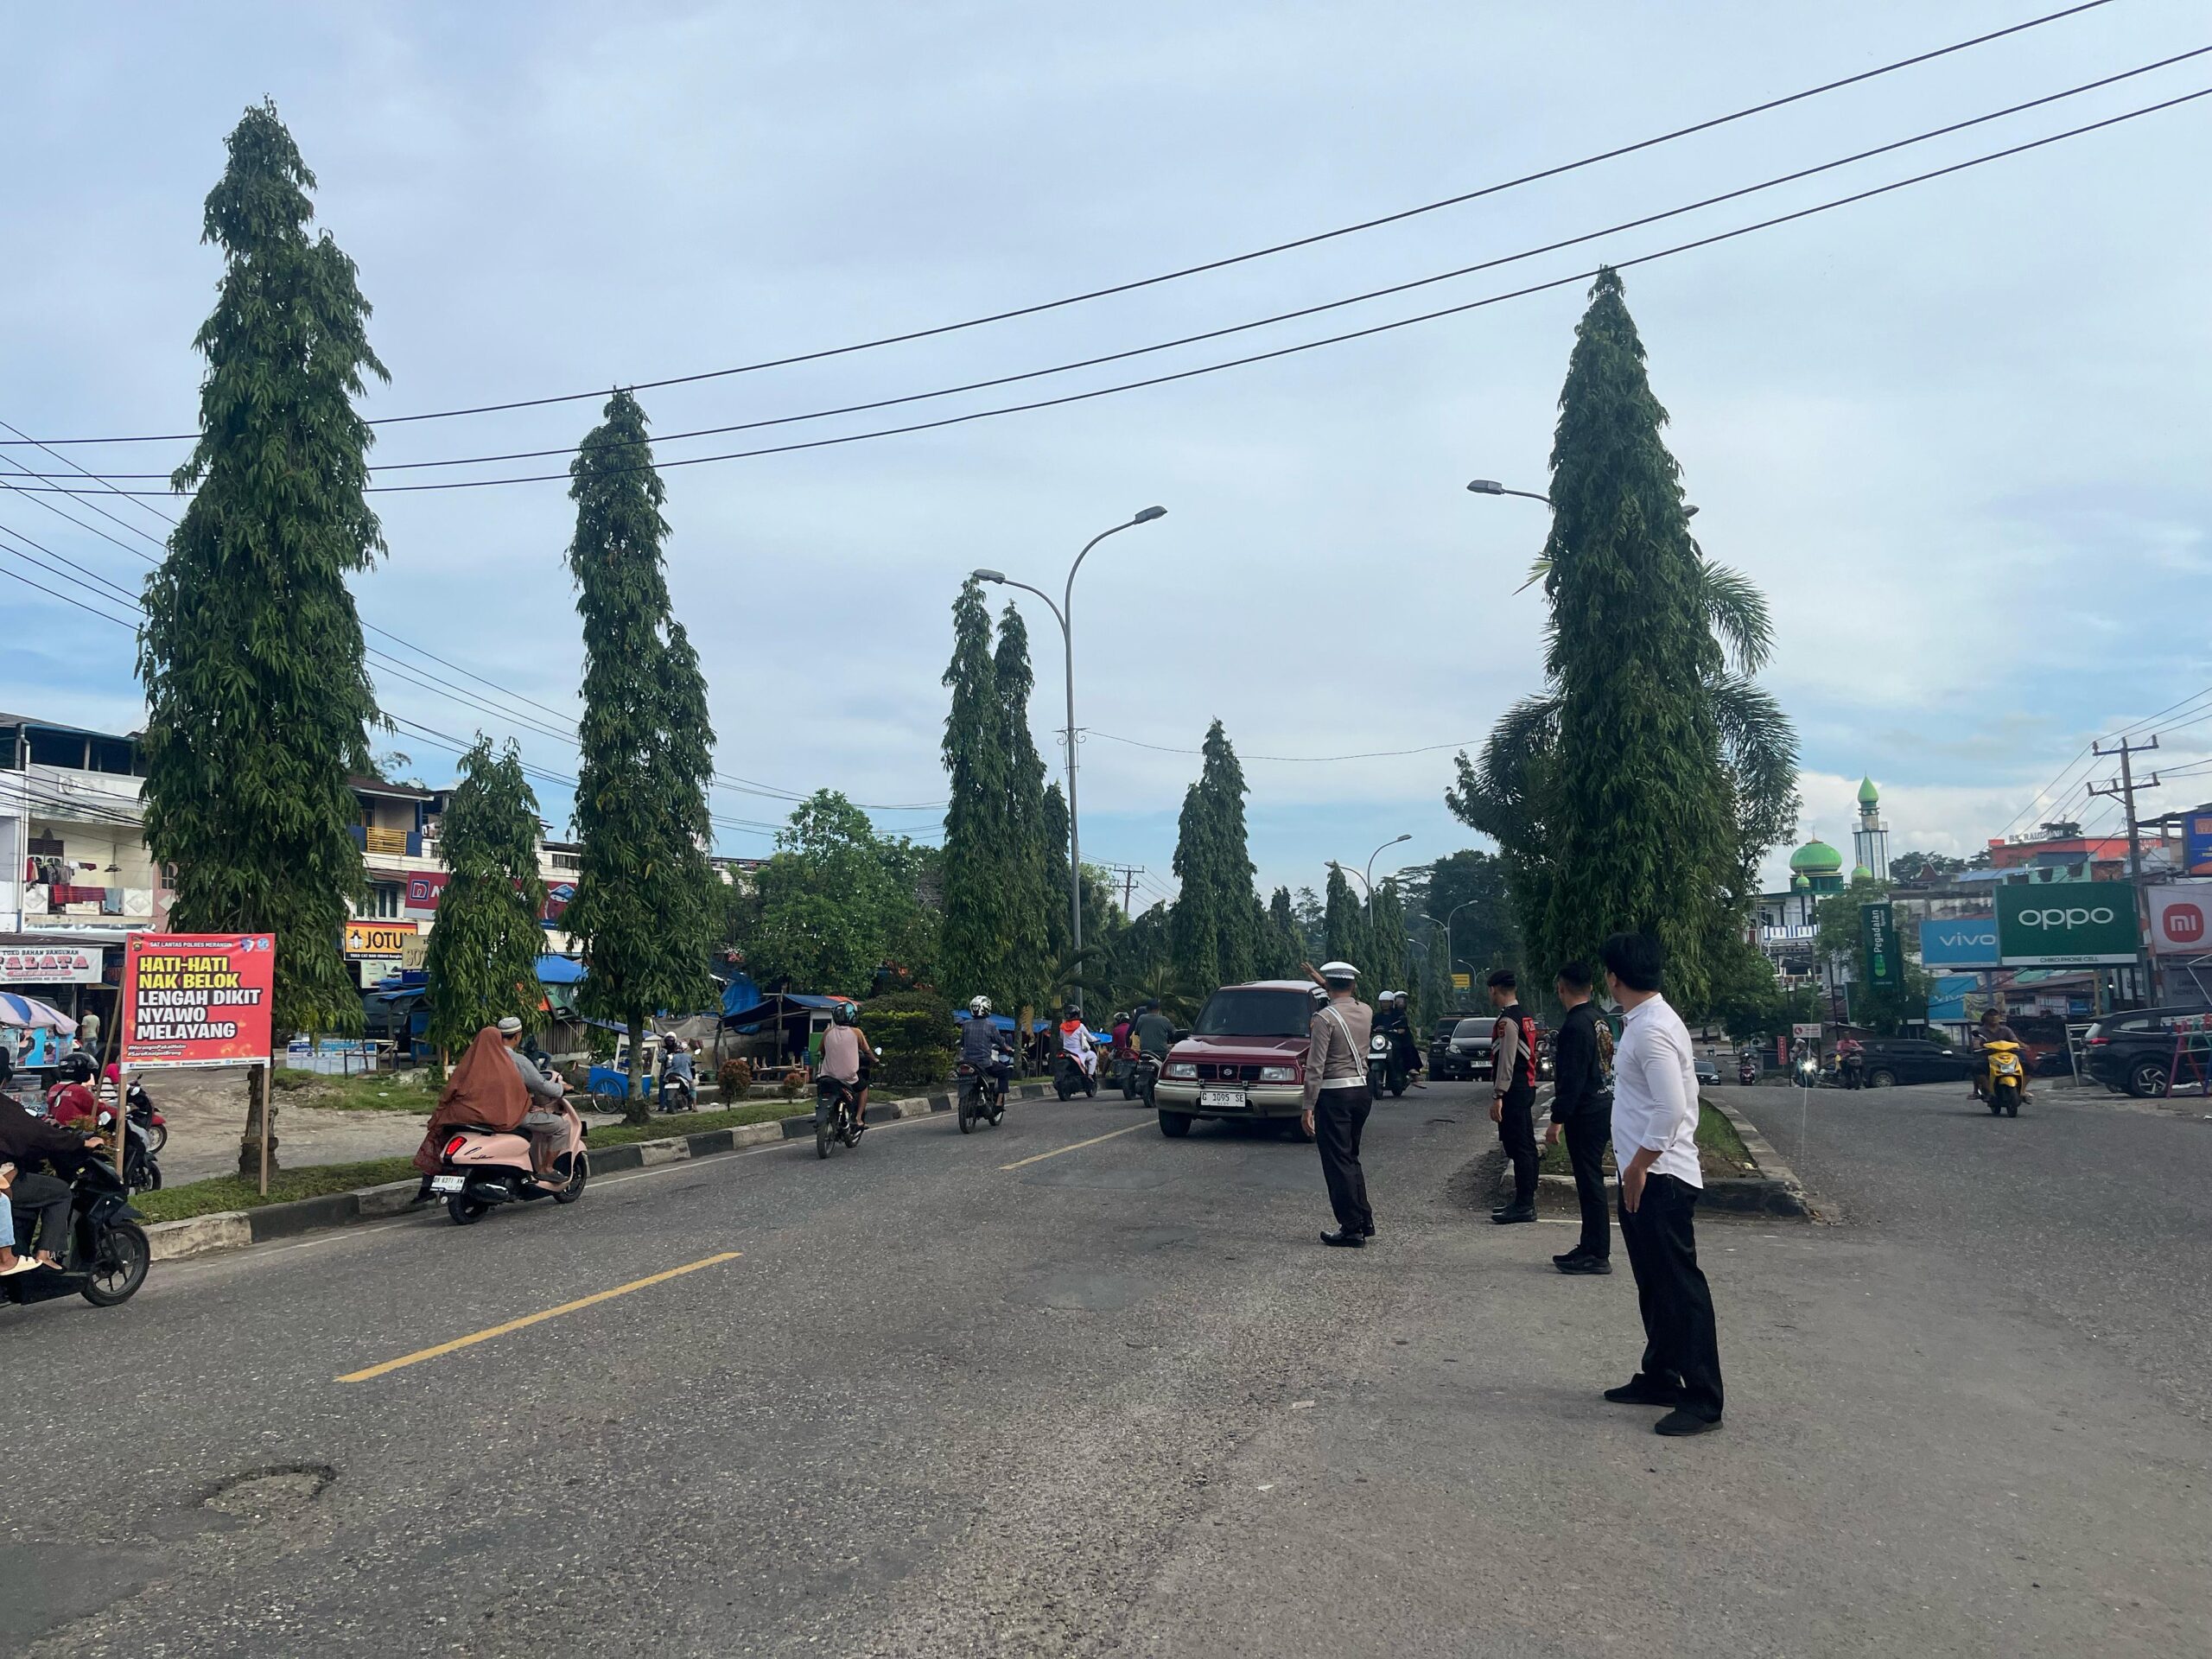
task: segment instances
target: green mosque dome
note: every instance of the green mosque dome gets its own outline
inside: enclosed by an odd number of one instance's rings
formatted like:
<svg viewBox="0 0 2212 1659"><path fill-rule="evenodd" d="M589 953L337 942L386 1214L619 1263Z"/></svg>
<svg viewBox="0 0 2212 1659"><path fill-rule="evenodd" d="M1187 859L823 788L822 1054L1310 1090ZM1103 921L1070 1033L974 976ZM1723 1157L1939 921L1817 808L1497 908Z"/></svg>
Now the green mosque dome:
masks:
<svg viewBox="0 0 2212 1659"><path fill-rule="evenodd" d="M1858 799L1862 806L1872 806L1877 804L1878 798L1878 792L1870 776L1863 779L1858 792Z"/></svg>
<svg viewBox="0 0 2212 1659"><path fill-rule="evenodd" d="M1790 858L1789 867L1793 873L1811 876L1839 874L1843 868L1843 855L1834 847L1815 837L1796 850Z"/></svg>

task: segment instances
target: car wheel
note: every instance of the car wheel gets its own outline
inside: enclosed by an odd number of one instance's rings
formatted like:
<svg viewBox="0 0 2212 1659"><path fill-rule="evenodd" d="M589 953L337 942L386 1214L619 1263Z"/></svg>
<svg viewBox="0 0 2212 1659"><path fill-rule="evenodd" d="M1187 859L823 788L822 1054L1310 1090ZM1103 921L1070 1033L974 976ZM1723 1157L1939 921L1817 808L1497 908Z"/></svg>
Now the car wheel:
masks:
<svg viewBox="0 0 2212 1659"><path fill-rule="evenodd" d="M1898 1079L1894 1072L1887 1069L1877 1069L1867 1075L1866 1086L1873 1088L1890 1088L1897 1086Z"/></svg>
<svg viewBox="0 0 2212 1659"><path fill-rule="evenodd" d="M1193 1120L1191 1115L1162 1109L1159 1113L1159 1122L1162 1135L1169 1138L1182 1138L1190 1133Z"/></svg>
<svg viewBox="0 0 2212 1659"><path fill-rule="evenodd" d="M2128 1075L2128 1093L2139 1097L2164 1097L2168 1090L2168 1075L2165 1064L2156 1061L2145 1061L2133 1065Z"/></svg>

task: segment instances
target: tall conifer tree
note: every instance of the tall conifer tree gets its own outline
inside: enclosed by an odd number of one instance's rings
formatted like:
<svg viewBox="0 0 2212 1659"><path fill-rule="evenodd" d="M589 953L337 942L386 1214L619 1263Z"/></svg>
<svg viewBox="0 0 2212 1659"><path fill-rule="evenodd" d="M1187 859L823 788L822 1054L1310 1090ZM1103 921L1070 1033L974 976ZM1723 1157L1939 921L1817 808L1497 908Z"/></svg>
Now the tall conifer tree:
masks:
<svg viewBox="0 0 2212 1659"><path fill-rule="evenodd" d="M540 1023L537 961L545 948L540 918L544 896L537 866L538 805L513 744L497 754L481 735L460 762L460 778L440 821L439 853L451 874L439 899L436 925L429 935L425 962L429 1041L447 1052L463 1049L482 1027L512 1014L531 1027Z"/></svg>
<svg viewBox="0 0 2212 1659"><path fill-rule="evenodd" d="M1265 957L1260 970L1277 977L1295 977L1300 975L1306 953L1288 887L1280 885L1274 892L1268 909Z"/></svg>
<svg viewBox="0 0 2212 1659"><path fill-rule="evenodd" d="M1005 713L999 696L992 654L992 626L979 583L972 578L964 583L953 607L955 650L942 682L951 693L942 748L949 788L942 866L944 917L939 946L945 990L958 1001L982 993L1014 1012L1016 992L1008 968L1016 931L1006 870L1009 800Z"/></svg>
<svg viewBox="0 0 2212 1659"><path fill-rule="evenodd" d="M1050 990L1053 914L1065 909L1063 896L1048 888L1050 829L1046 822L1044 764L1035 747L1029 721L1029 701L1033 682L1026 626L1017 607L1010 601L1001 615L993 674L999 700L1006 767L1004 887L1009 925L1004 971L1017 1005L1042 1008Z"/></svg>
<svg viewBox="0 0 2212 1659"><path fill-rule="evenodd" d="M1171 958L1179 976L1201 991L1252 977L1257 960L1262 911L1254 890L1244 815L1245 784L1239 764L1220 721L1215 720L1204 740L1201 777L1186 791L1173 866L1181 887L1171 922Z"/></svg>
<svg viewBox="0 0 2212 1659"><path fill-rule="evenodd" d="M1332 863L1326 885L1325 912L1325 951L1329 958L1347 961L1362 971L1363 989L1371 991L1376 983L1372 978L1376 971L1365 914L1359 898L1341 868Z"/></svg>
<svg viewBox="0 0 2212 1659"><path fill-rule="evenodd" d="M1386 879L1377 883L1371 906L1369 949L1373 966L1364 962L1358 964L1373 976L1370 982L1372 990L1408 989L1406 931L1404 912L1396 880Z"/></svg>
<svg viewBox="0 0 2212 1659"><path fill-rule="evenodd" d="M224 252L216 305L194 340L205 359L197 445L173 482L195 493L146 588L138 668L147 692L145 832L155 861L175 868L172 925L183 932L270 931L276 937L273 1033L359 1029L361 1003L339 947L349 900L363 892L359 809L347 775L368 768L366 728L377 712L347 575L369 567L383 550L381 530L364 498L372 431L353 406L368 373L388 378L369 346L355 267L328 235L308 236L314 177L274 108L250 108L229 137L226 170L205 202L204 237ZM257 1074L239 1162L242 1173L258 1170L263 1081Z"/></svg>
<svg viewBox="0 0 2212 1659"><path fill-rule="evenodd" d="M1459 785L1446 801L1465 821L1498 839L1520 919L1539 975L1574 957L1590 962L1605 934L1624 927L1654 933L1668 949L1669 995L1691 1011L1703 1004L1708 950L1738 922L1760 854L1787 828L1795 802L1795 734L1773 698L1751 681L1771 645L1764 600L1741 575L1707 562L1690 534L1678 466L1660 435L1667 416L1649 385L1643 347L1614 270L1600 272L1571 354L1551 460L1554 520L1541 566L1551 612L1546 692L1515 705L1497 724L1477 765L1460 757Z"/></svg>
<svg viewBox="0 0 2212 1659"><path fill-rule="evenodd" d="M570 468L578 520L568 557L578 586L586 651L575 821L582 844L578 890L565 915L566 928L582 939L588 971L578 1000L586 1013L623 1024L629 1033L629 1115L642 1119L646 1109L639 1086L643 1027L657 1011L693 1009L708 997L707 958L714 925L707 853L711 826L706 799L713 746L704 679L683 626L672 620L661 549L668 527L660 514L665 488L653 467L643 410L626 391L616 391L605 407L603 423L587 435Z"/></svg>

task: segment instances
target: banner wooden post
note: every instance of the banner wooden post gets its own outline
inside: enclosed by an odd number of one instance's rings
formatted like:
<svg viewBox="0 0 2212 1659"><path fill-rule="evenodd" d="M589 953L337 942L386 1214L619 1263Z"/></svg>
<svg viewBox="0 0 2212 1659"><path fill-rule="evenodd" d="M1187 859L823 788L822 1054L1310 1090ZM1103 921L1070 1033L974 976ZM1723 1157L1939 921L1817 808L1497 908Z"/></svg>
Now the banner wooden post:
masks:
<svg viewBox="0 0 2212 1659"><path fill-rule="evenodd" d="M270 1117L273 1092L273 1047L270 1062L254 1068L253 1086L257 1089L260 1125L259 1194L265 1198L269 1193L270 1154Z"/></svg>
<svg viewBox="0 0 2212 1659"><path fill-rule="evenodd" d="M127 1084L120 1064L123 1018L123 976L119 969L108 1035L105 1062L102 1063L100 1077L95 1079L93 1092L97 1102L100 1083L104 1081L108 1064L114 1064L117 1073L115 1104L115 1167L118 1179L125 1179L125 1152L127 1145Z"/></svg>

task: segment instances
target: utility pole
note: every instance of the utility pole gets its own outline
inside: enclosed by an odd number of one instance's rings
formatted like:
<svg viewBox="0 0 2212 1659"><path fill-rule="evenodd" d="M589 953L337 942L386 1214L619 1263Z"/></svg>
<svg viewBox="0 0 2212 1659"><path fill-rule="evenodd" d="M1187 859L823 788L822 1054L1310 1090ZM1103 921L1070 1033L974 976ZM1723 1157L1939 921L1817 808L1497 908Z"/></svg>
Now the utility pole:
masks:
<svg viewBox="0 0 2212 1659"><path fill-rule="evenodd" d="M2088 785L2088 793L2120 799L2125 813L2128 845L2128 877L2136 921L2136 994L2148 1004L2157 1001L2143 947L2146 922L2141 878L2140 837L2134 798L2136 790L2157 788L2161 781L2155 771L2148 779L2138 785L2132 774L2132 756L2133 753L2156 751L2159 746L2155 732L2145 743L2134 744L2124 736L2113 748L2095 743L2093 753L2099 757L2117 756L2120 763L2120 778Z"/></svg>
<svg viewBox="0 0 2212 1659"><path fill-rule="evenodd" d="M1135 880L1137 877L1146 873L1146 867L1135 867L1116 864L1104 867L1109 875L1121 874L1124 882L1124 897L1122 908L1125 917L1135 918L1132 906Z"/></svg>

